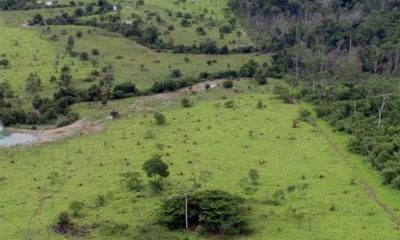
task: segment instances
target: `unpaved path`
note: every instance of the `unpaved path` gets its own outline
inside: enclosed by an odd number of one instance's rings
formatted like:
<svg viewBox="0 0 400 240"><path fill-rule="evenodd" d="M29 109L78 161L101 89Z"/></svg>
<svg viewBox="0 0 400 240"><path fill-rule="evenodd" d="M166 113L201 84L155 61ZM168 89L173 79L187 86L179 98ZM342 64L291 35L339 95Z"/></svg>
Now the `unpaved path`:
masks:
<svg viewBox="0 0 400 240"><path fill-rule="evenodd" d="M108 117L106 118L93 121L88 121L84 119L76 121L72 124L60 128L48 130L28 130L13 128L7 128L7 131L14 133L19 133L28 134L34 137L35 140L18 145L25 146L35 145L58 140L77 135L83 136L100 131L103 127L105 122L112 118ZM168 104L173 101L179 96L192 94L206 91L205 87L208 83L212 88L216 88L225 80L217 80L213 81L207 81L196 84L190 87L183 88L175 91L145 96L137 97L132 105L121 114L132 112L149 111L154 110L150 107L154 101L160 101L164 104Z"/></svg>
<svg viewBox="0 0 400 240"><path fill-rule="evenodd" d="M381 201L374 190L358 171L351 161L351 157L347 154L343 154L341 150L336 143L317 123L317 127L319 131L322 135L325 140L329 145L336 156L340 159L344 159L346 164L349 168L353 177L362 187L366 194L368 198L381 208L384 213L389 217L395 226L397 230L400 230L400 219L398 215L388 206L383 202Z"/></svg>

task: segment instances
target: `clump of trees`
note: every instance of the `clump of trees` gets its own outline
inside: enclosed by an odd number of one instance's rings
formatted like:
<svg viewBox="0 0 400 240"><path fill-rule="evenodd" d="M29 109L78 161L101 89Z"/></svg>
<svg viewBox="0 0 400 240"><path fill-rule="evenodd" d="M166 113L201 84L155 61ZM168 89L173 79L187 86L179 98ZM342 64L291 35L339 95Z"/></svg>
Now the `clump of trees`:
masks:
<svg viewBox="0 0 400 240"><path fill-rule="evenodd" d="M219 190L205 190L183 195L175 195L164 201L159 211L158 222L170 229L182 229L195 228L197 232L204 234L210 233L231 235L242 234L248 234L252 232L249 222L247 218L248 212L245 199L227 192Z"/></svg>

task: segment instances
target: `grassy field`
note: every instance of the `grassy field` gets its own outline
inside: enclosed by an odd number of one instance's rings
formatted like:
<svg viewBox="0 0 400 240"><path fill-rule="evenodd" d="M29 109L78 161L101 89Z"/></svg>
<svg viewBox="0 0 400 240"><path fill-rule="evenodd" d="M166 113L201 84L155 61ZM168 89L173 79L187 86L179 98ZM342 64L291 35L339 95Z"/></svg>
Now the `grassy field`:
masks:
<svg viewBox="0 0 400 240"><path fill-rule="evenodd" d="M66 65L70 66L73 77L72 86L79 88L86 88L94 84L99 84L101 77L90 82L85 81L92 71L96 70L100 72L102 68L111 64L113 68L113 73L115 80L114 84L130 81L136 84L138 88L144 90L149 88L157 81L168 80L173 69L179 69L182 73L184 78L197 77L200 72L206 71L211 72L235 69L251 59L254 59L260 63L269 61L269 55L253 54L237 54L228 56L220 55L197 55L162 53L155 52L137 43L114 34L108 33L99 29L85 27L63 26L52 26L48 32L42 32L42 28L28 28L0 26L0 30L6 34L0 40L0 54L4 56L10 60L11 66L5 69L0 69L0 82L8 81L18 97L29 103L32 96L25 91L25 81L30 73L36 73L42 80L42 90L37 93L42 96L50 96L58 87L57 83L49 81L53 75L58 79L62 66ZM82 38L75 37L75 51L90 53L94 48L100 51L100 56L91 56L91 61L82 61L77 58L70 57L65 50L68 35L75 35L80 30L83 34ZM58 41L49 40L54 35L58 35Z"/></svg>
<svg viewBox="0 0 400 240"><path fill-rule="evenodd" d="M104 131L85 137L75 137L67 140L32 148L16 148L0 150L0 175L3 179L0 185L0 231L4 239L63 239L48 229L61 211L69 210L70 202L80 201L85 204L82 216L73 219L79 224L97 227L90 230L89 239L161 239L182 239L185 235L190 239L202 239L193 233L175 232L169 233L154 227L155 211L164 197L175 193L185 186L190 186L192 173L196 175L203 189L221 189L240 194L248 200L252 208L250 221L255 228L255 234L237 239L399 239L400 235L395 223L376 201L379 200L397 215L399 193L381 186L379 176L358 158L344 150L347 139L332 132L328 127L319 122L316 127L302 122L299 128L292 128L292 120L298 116L299 105L286 105L272 98L268 86L257 90L248 90L249 82L236 83L242 93L224 90L217 90L191 97L194 102L193 108L181 108L178 99L167 106L155 102L154 108L161 108L167 119L167 125L156 126L150 113L137 113L129 117L110 122ZM171 175L168 180L167 190L161 195L155 195L147 188L139 193L128 192L122 184L120 174L129 171L141 171L142 162L159 152L169 164ZM253 168L259 170L260 184L250 193L244 186L248 171ZM265 203L278 190L285 192L285 199L281 205L273 206ZM128 224L127 229L117 234L110 235L110 227L118 224ZM224 108L224 103L229 100L235 101L235 109ZM100 194L105 198L105 205L100 207L95 204ZM262 100L266 107L262 109L256 109L257 100ZM376 191L376 197L372 196L370 191ZM287 191L294 186L295 191ZM145 184L147 178L142 174Z"/></svg>
<svg viewBox="0 0 400 240"><path fill-rule="evenodd" d="M238 27L230 33L224 34L223 38L220 37L219 28L228 24L228 20L235 17L226 10L227 6L227 0L180 1L168 0L163 1L145 0L143 6L137 7L132 1L123 3L122 6L121 15L124 21L130 21L132 13L140 16L150 25L152 24L158 26L163 34L163 39L167 42L172 42L176 44L182 44L187 45L198 44L207 39L212 39L216 41L219 46L227 45L228 47L233 48L243 45L247 45L251 44L250 38L237 22ZM191 25L187 27L181 27L181 18L177 17L178 12L185 14L192 14ZM195 32L197 27L202 27L206 30L206 35L200 35ZM159 23L156 19L156 15L160 16L163 22ZM174 30L168 30L169 25L175 26ZM242 34L240 36L236 34L239 30Z"/></svg>

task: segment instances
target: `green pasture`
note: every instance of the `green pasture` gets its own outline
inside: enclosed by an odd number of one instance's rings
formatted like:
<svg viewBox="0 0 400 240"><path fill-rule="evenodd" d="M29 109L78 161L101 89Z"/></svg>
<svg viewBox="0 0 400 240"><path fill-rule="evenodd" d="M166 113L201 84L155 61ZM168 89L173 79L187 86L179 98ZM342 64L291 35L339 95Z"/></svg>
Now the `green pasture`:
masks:
<svg viewBox="0 0 400 240"><path fill-rule="evenodd" d="M190 239L203 239L194 233L174 232L170 233L155 227L156 210L163 198L191 187L193 173L203 189L220 189L239 194L247 199L250 206L251 225L255 228L254 234L230 239L252 239L256 240L277 239L398 239L400 235L394 222L370 194L365 184L369 184L379 200L397 214L399 192L381 186L378 175L358 158L345 150L346 138L333 133L327 126L318 122L316 127L304 122L297 128L292 128L292 120L297 118L300 105L287 105L278 100L273 99L268 86L256 90L250 82L236 83L240 93L230 90L216 90L190 97L194 104L193 108L181 108L179 102L180 98L167 107L157 102L151 107L161 110L167 118L167 125L156 126L150 112L138 113L108 123L103 131L84 137L76 137L66 140L30 148L3 149L0 156L1 196L0 232L5 239L63 239L52 232L49 227L61 211L69 211L70 202L81 201L85 205L82 216L73 219L77 224L93 227L86 239L161 239L182 239L186 236ZM141 168L144 161L157 153L162 154L164 159L169 165L171 174L167 181L167 189L161 194L153 194L147 187L139 193L129 192L121 182L120 174L129 171L141 172L145 185L147 180ZM246 190L246 180L249 169L257 169L260 175L259 183L250 191ZM276 206L265 203L279 189L286 193L281 205ZM109 227L120 224L129 224L124 231L110 235ZM105 198L105 205L100 207L95 204L100 194ZM225 108L224 103L229 100L234 100L235 108ZM265 103L264 109L256 109L258 99Z"/></svg>

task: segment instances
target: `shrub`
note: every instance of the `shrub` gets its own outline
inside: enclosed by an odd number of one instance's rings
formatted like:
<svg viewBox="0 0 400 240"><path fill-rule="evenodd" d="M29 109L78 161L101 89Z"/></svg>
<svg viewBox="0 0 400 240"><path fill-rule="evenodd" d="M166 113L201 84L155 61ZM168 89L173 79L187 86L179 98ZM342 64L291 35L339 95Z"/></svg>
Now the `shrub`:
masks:
<svg viewBox="0 0 400 240"><path fill-rule="evenodd" d="M92 55L97 56L99 55L99 50L97 49L92 49Z"/></svg>
<svg viewBox="0 0 400 240"><path fill-rule="evenodd" d="M136 172L127 172L122 174L121 173L122 179L122 183L126 186L129 191L134 191L138 192L143 189L142 181L140 178L140 174Z"/></svg>
<svg viewBox="0 0 400 240"><path fill-rule="evenodd" d="M184 97L181 101L181 103L184 108L188 108L192 106L194 104L189 100L191 99L189 99L185 97L185 99Z"/></svg>
<svg viewBox="0 0 400 240"><path fill-rule="evenodd" d="M154 118L156 122L157 125L162 125L166 123L166 119L164 115L161 113L158 112L154 113Z"/></svg>
<svg viewBox="0 0 400 240"><path fill-rule="evenodd" d="M223 82L223 87L227 89L229 89L233 87L233 81L229 80Z"/></svg>
<svg viewBox="0 0 400 240"><path fill-rule="evenodd" d="M171 78L178 78L182 76L182 74L180 70L178 69L174 69L173 71L172 69L171 76L170 74Z"/></svg>
<svg viewBox="0 0 400 240"><path fill-rule="evenodd" d="M230 100L226 101L224 105L226 109L227 108L234 108L235 102L233 100Z"/></svg>

